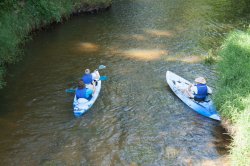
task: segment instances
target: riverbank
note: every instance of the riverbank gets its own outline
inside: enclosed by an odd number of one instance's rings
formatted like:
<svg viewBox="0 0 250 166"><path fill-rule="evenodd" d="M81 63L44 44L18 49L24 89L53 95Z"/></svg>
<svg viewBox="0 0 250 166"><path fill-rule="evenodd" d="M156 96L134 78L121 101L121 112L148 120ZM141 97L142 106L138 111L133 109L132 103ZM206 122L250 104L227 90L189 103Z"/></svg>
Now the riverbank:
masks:
<svg viewBox="0 0 250 166"><path fill-rule="evenodd" d="M230 34L224 43L220 52L219 55L221 59L218 63L218 69L219 77L217 85L218 91L215 96L215 102L221 114L224 119L222 123L232 136L233 140L231 145L230 156L232 164L233 165L245 166L250 165L250 85L250 30L246 32L237 31Z"/></svg>
<svg viewBox="0 0 250 166"><path fill-rule="evenodd" d="M11 1L7 1L0 2L0 46L0 89L6 84L4 80L4 76L6 75L6 69L8 65L13 64L17 62L21 59L22 51L22 46L30 37L30 32L39 29L48 25L55 22L58 23L70 17L70 15L85 12L97 12L101 10L109 8L111 6L112 0L61 0L51 1L47 0L29 1L16 1L18 0Z"/></svg>

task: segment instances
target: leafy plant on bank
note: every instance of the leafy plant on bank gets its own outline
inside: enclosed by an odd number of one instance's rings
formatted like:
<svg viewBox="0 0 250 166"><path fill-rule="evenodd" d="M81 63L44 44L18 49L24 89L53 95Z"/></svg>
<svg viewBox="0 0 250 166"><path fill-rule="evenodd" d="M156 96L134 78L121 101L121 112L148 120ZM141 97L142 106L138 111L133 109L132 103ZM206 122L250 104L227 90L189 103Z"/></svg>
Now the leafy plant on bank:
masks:
<svg viewBox="0 0 250 166"><path fill-rule="evenodd" d="M111 4L111 0L52 0L54 1L48 0L1 0L0 3L0 66L0 89L5 85L4 78L6 71L6 65L14 63L21 59L22 52L21 47L25 42L28 38L29 34L31 31L47 25L53 22L61 22L63 18L68 18L73 11L83 5L91 6L94 5L98 6L103 7L107 6Z"/></svg>
<svg viewBox="0 0 250 166"><path fill-rule="evenodd" d="M235 31L229 35L224 44L219 54L221 59L218 63L218 67L219 79L217 84L218 90L215 96L215 102L221 113L223 117L230 120L235 129L235 134L233 137L233 139L231 151L232 165L236 165L245 166L250 165L250 31L246 32L239 31Z"/></svg>

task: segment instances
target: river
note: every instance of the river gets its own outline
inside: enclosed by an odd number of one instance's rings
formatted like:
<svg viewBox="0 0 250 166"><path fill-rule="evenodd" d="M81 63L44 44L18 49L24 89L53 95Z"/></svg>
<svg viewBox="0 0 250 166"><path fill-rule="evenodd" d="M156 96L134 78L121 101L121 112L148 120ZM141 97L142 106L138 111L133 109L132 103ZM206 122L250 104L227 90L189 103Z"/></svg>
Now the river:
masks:
<svg viewBox="0 0 250 166"><path fill-rule="evenodd" d="M212 1L194 0L115 0L110 10L95 14L83 14L73 17L68 21L61 24L53 25L45 30L33 34L33 39L27 43L24 49L25 56L22 61L9 68L6 88L0 91L0 127L1 131L0 140L0 165L134 165L228 165L228 148L230 138L218 122L199 115L190 109L175 96L165 82L165 71L170 70L191 81L198 76L206 77L210 86L216 91L214 84L217 80L215 66L204 64L202 58L208 54L209 50L219 47L226 34L234 29L245 29L247 25L247 5L247 1L238 2L221 0ZM73 94L66 94L65 89L72 87L82 75L86 67L93 70L101 64L106 65L106 69L100 70L100 74L108 76L108 80L103 82L100 95L92 108L82 118L74 118L72 111Z"/></svg>

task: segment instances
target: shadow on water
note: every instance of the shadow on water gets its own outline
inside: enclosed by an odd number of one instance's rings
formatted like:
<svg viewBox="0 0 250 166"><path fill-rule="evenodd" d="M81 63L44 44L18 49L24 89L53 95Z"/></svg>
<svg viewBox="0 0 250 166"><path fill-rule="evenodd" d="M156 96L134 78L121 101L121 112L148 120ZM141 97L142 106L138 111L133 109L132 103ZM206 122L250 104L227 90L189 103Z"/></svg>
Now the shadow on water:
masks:
<svg viewBox="0 0 250 166"><path fill-rule="evenodd" d="M56 26L34 36L34 40L29 42L25 48L25 55L24 60L11 68L7 87L1 91L0 100L0 126L1 130L0 141L0 163L4 165L229 165L227 157L227 147L231 139L226 135L219 123L199 115L186 106L175 96L167 85L165 79L165 71L170 70L190 80L201 75L208 79L208 83L216 92L216 87L213 86L217 79L214 66L208 66L201 62L210 48L217 47L225 35L233 28L242 28L247 19L240 14L235 16L230 14L239 10L245 11L244 5L224 10L226 6L230 6L231 1L218 1L214 2L198 1L156 1L143 0L130 1L116 0L111 10L97 15L80 15L61 25ZM100 71L104 75L108 76L109 80L103 83L100 95L93 107L82 118L74 119L72 111L73 94L66 94L64 90L71 87L82 75L86 66L93 70L101 64L107 65L107 69ZM224 20L224 16L229 16ZM236 19L240 17L241 21Z"/></svg>

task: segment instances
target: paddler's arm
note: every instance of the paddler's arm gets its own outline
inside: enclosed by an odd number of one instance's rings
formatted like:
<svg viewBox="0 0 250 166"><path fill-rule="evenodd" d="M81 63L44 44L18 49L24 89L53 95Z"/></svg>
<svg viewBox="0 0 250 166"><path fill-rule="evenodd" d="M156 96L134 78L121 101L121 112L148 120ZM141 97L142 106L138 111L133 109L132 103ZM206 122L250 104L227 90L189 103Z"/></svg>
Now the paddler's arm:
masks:
<svg viewBox="0 0 250 166"><path fill-rule="evenodd" d="M92 84L93 88L93 92L94 94L96 89L95 82L94 80Z"/></svg>
<svg viewBox="0 0 250 166"><path fill-rule="evenodd" d="M197 94L197 88L198 87L194 86L194 84L190 84L188 88L189 97L192 98L194 98L194 94Z"/></svg>
<svg viewBox="0 0 250 166"><path fill-rule="evenodd" d="M188 91L191 91L191 89L193 85L194 84L190 84L189 86L188 84Z"/></svg>
<svg viewBox="0 0 250 166"><path fill-rule="evenodd" d="M209 87L207 87L207 93L211 95L212 93L212 89Z"/></svg>

